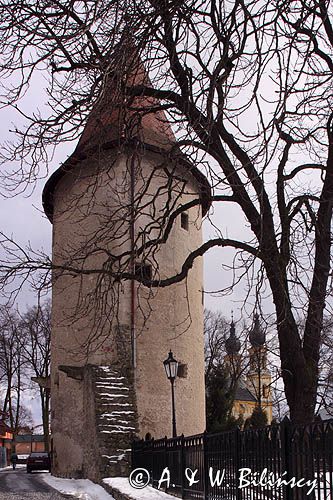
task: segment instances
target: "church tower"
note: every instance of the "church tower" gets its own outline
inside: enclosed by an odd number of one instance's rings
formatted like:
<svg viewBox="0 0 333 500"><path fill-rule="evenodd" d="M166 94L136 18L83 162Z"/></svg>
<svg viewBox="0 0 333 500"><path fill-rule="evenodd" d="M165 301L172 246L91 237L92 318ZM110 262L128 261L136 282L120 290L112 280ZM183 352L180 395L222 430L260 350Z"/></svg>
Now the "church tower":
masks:
<svg viewBox="0 0 333 500"><path fill-rule="evenodd" d="M189 435L203 432L205 428L205 410L202 281L202 258L195 260L185 279L169 286L150 286L150 282L166 284L165 280L182 272L186 257L202 243L202 218L209 208L210 188L205 177L180 151L170 126L156 99L130 95L135 87L151 85L144 67L132 48L125 45L119 48L119 56L105 79L102 91L89 117L75 151L49 179L43 193L44 209L53 226L52 338L51 357L51 410L53 473L65 477L87 477L96 480L106 475L126 474L131 439L135 436L143 437L149 432L155 439L171 434L171 403L170 384L165 375L163 361L171 349L181 368L175 386L177 433Z"/></svg>
<svg viewBox="0 0 333 500"><path fill-rule="evenodd" d="M241 357L240 353L241 345L240 341L236 335L235 325L233 318L230 325L230 332L229 336L225 340L225 346L226 354L224 358L224 364L227 370L229 375L233 380L237 380L239 378L241 370Z"/></svg>
<svg viewBox="0 0 333 500"><path fill-rule="evenodd" d="M259 406L267 413L268 425L272 420L272 406L271 383L271 374L267 364L267 356L266 335L260 324L259 315L255 313L253 326L249 334L249 339L251 346L249 350L249 370L247 374L247 382L248 388L256 397L258 406Z"/></svg>
<svg viewBox="0 0 333 500"><path fill-rule="evenodd" d="M233 318L230 327L230 334L225 340L225 346L226 354L224 358L224 363L229 377L235 389L232 411L232 415L237 419L241 417L243 424L250 418L255 408L259 406L266 412L269 425L272 419L271 375L267 365L267 352L265 332L261 328L257 313L254 318L254 325L249 334L249 338L251 346L249 350L249 355L246 360L241 352L241 343L235 332L235 327Z"/></svg>

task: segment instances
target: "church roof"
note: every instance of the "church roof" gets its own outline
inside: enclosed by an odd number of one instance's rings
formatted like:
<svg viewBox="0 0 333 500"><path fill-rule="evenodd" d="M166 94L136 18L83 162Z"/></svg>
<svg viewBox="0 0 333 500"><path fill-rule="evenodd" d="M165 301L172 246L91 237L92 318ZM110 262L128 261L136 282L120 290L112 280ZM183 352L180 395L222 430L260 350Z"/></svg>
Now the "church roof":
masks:
<svg viewBox="0 0 333 500"><path fill-rule="evenodd" d="M139 95L133 98L129 89L141 86L152 87L150 80L142 62L138 57L133 45L120 47L119 56L106 76L103 82L100 94L88 118L82 134L74 152L60 168L51 175L44 188L43 195L43 206L46 214L52 222L53 210L53 197L56 186L60 179L84 159L101 149L106 150L118 147L122 144L138 144L141 148L166 155L185 168L196 180L199 186L202 203L203 215L207 212L210 205L211 192L209 183L206 178L195 166L191 164L177 146L176 139L158 100L155 98Z"/></svg>
<svg viewBox="0 0 333 500"><path fill-rule="evenodd" d="M252 394L250 390L246 388L239 385L238 385L235 392L235 397L234 399L238 401L244 401L255 402L257 401L256 397Z"/></svg>

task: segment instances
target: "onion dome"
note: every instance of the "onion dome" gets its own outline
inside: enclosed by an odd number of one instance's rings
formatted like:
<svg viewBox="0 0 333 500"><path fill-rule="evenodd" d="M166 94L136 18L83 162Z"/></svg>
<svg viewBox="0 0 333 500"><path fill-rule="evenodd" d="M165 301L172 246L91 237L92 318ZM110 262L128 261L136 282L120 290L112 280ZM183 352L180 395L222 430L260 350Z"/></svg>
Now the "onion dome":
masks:
<svg viewBox="0 0 333 500"><path fill-rule="evenodd" d="M225 345L226 351L228 355L235 355L239 353L241 346L241 344L235 333L235 327L233 319L230 326L230 335L225 341Z"/></svg>
<svg viewBox="0 0 333 500"><path fill-rule="evenodd" d="M266 340L266 336L264 331L261 326L259 320L259 315L255 313L254 318L254 324L250 332L249 337L250 342L253 347L260 347L264 345Z"/></svg>

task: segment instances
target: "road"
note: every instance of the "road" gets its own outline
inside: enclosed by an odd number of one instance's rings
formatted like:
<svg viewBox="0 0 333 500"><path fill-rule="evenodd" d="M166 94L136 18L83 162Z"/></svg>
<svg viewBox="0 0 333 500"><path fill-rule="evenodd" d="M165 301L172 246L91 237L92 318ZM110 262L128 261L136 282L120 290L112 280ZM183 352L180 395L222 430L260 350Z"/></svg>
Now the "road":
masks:
<svg viewBox="0 0 333 500"><path fill-rule="evenodd" d="M4 470L0 470L0 500L54 500L73 499L74 497L62 494L53 489L45 483L42 479L43 474L49 474L46 472L35 472L31 474L27 474L25 468L19 468L14 471L6 469Z"/></svg>

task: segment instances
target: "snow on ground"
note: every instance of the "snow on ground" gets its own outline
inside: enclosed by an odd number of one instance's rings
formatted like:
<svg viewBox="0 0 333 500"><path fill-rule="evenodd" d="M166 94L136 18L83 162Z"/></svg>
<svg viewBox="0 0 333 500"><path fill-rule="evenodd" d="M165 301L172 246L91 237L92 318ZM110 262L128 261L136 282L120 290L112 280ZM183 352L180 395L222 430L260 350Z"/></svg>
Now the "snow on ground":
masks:
<svg viewBox="0 0 333 500"><path fill-rule="evenodd" d="M175 500L175 496L169 495L152 487L148 486L141 489L136 489L132 487L129 483L128 478L106 478L102 481L107 484L112 488L117 489L121 493L127 495L130 499L137 500Z"/></svg>
<svg viewBox="0 0 333 500"><path fill-rule="evenodd" d="M8 465L10 466L0 467L0 470L11 470L13 469L12 465ZM16 467L16 469L22 468L26 468L26 464L17 464Z"/></svg>
<svg viewBox="0 0 333 500"><path fill-rule="evenodd" d="M65 479L47 475L48 476L43 476L43 480L50 486L62 493L71 495L79 499L84 500L114 500L114 498L109 494L100 486L87 479Z"/></svg>

